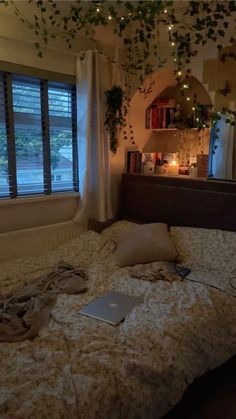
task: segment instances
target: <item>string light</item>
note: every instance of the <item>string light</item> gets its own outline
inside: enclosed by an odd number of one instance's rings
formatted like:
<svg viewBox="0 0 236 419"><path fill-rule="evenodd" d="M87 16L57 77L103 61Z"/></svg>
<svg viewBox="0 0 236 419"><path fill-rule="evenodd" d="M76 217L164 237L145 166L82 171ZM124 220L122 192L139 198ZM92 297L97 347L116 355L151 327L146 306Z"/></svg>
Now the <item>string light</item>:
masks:
<svg viewBox="0 0 236 419"><path fill-rule="evenodd" d="M164 11L165 15L167 13L167 9L165 9Z"/></svg>
<svg viewBox="0 0 236 419"><path fill-rule="evenodd" d="M186 100L189 101L190 101L190 97L187 97Z"/></svg>
<svg viewBox="0 0 236 419"><path fill-rule="evenodd" d="M98 7L97 6L96 12L99 13L100 12L100 8Z"/></svg>
<svg viewBox="0 0 236 419"><path fill-rule="evenodd" d="M170 31L172 28L171 24L170 26L169 24L168 30Z"/></svg>
<svg viewBox="0 0 236 419"><path fill-rule="evenodd" d="M189 85L188 84L184 84L183 87L184 89L188 89L189 87Z"/></svg>
<svg viewBox="0 0 236 419"><path fill-rule="evenodd" d="M196 121L199 122L199 118L196 118Z"/></svg>
<svg viewBox="0 0 236 419"><path fill-rule="evenodd" d="M171 46L174 46L176 44L173 42L171 42Z"/></svg>
<svg viewBox="0 0 236 419"><path fill-rule="evenodd" d="M108 16L108 20L112 20L112 16Z"/></svg>
<svg viewBox="0 0 236 419"><path fill-rule="evenodd" d="M183 72L179 71L176 73L180 76L183 74L181 73Z"/></svg>
<svg viewBox="0 0 236 419"><path fill-rule="evenodd" d="M124 17L121 17L122 22L124 19Z"/></svg>
<svg viewBox="0 0 236 419"><path fill-rule="evenodd" d="M176 60L178 59L174 58L174 62L178 61Z"/></svg>
<svg viewBox="0 0 236 419"><path fill-rule="evenodd" d="M195 107L192 107L192 110L195 111Z"/></svg>

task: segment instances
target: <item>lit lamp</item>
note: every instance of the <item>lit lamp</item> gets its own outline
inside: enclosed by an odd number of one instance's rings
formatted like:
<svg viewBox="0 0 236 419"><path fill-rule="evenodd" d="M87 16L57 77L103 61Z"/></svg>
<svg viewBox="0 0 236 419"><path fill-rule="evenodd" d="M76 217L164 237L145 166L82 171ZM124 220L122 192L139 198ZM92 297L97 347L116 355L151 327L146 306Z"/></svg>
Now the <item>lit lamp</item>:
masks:
<svg viewBox="0 0 236 419"><path fill-rule="evenodd" d="M178 175L179 171L179 166L176 160L173 160L169 162L169 165L168 174L171 175L175 176Z"/></svg>

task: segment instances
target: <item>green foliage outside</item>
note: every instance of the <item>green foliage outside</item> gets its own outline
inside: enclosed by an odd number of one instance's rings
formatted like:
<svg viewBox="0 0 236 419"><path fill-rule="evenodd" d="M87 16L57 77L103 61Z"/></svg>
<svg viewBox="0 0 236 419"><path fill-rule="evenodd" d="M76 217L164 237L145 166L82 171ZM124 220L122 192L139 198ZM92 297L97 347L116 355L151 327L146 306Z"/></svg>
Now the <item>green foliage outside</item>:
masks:
<svg viewBox="0 0 236 419"><path fill-rule="evenodd" d="M33 158L39 156L43 154L43 144L40 132L38 129L30 128L26 130L18 130L15 135L16 155L17 159ZM71 147L72 141L72 136L70 130L59 130L61 131L51 129L50 143L51 159L52 168L55 169L60 158L60 149L63 147ZM8 170L7 142L5 129L1 125L0 130L0 173L7 174Z"/></svg>

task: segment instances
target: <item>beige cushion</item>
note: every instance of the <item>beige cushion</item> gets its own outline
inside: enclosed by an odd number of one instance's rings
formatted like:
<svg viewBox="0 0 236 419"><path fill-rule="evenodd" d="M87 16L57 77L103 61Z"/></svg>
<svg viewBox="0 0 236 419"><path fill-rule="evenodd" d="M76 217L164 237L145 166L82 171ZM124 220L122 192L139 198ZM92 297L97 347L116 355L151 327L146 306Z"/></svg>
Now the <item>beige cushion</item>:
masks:
<svg viewBox="0 0 236 419"><path fill-rule="evenodd" d="M116 260L119 266L129 266L137 264L146 263L157 261L174 261L177 256L178 255L169 235L167 225L162 223L154 223L150 224L138 225L126 231L121 231L117 233L116 240L117 246L115 252Z"/></svg>

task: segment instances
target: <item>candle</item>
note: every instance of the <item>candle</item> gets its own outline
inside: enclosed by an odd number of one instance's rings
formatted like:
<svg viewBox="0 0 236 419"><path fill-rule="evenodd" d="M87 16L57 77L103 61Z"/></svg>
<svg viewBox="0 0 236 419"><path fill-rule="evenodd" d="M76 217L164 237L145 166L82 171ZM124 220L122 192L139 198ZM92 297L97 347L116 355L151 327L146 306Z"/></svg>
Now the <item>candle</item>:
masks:
<svg viewBox="0 0 236 419"><path fill-rule="evenodd" d="M171 175L175 176L178 175L179 170L179 166L176 160L171 160L173 161L170 161L169 165L168 174Z"/></svg>

